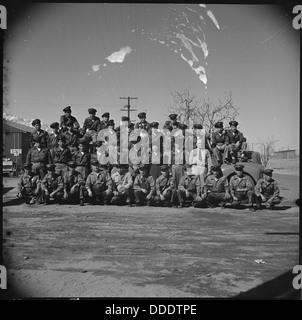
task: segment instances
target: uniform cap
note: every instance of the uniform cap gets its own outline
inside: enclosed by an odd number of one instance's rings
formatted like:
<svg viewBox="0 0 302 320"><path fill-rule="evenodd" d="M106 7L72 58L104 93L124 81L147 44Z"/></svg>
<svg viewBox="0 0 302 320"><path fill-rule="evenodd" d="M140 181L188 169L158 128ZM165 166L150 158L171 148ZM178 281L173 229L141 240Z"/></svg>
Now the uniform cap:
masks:
<svg viewBox="0 0 302 320"><path fill-rule="evenodd" d="M229 124L230 126L234 126L237 127L239 123L236 121L230 121Z"/></svg>
<svg viewBox="0 0 302 320"><path fill-rule="evenodd" d="M94 114L98 111L97 110L93 108L89 108L88 111L89 114Z"/></svg>
<svg viewBox="0 0 302 320"><path fill-rule="evenodd" d="M140 171L144 171L148 169L148 166L146 165L140 165L139 168Z"/></svg>
<svg viewBox="0 0 302 320"><path fill-rule="evenodd" d="M33 120L31 124L33 125L31 126L35 126L37 124L41 124L41 120L40 119L37 119Z"/></svg>
<svg viewBox="0 0 302 320"><path fill-rule="evenodd" d="M110 113L107 112L103 114L102 117L110 118L108 117L110 117Z"/></svg>
<svg viewBox="0 0 302 320"><path fill-rule="evenodd" d="M71 108L72 107L68 106L64 108L63 111L64 112L72 113L71 112Z"/></svg>
<svg viewBox="0 0 302 320"><path fill-rule="evenodd" d="M144 112L142 112L138 114L138 117L141 118L146 118L146 113Z"/></svg>
<svg viewBox="0 0 302 320"><path fill-rule="evenodd" d="M211 170L216 172L221 170L221 166L219 165L215 165L211 168L213 169Z"/></svg>
<svg viewBox="0 0 302 320"><path fill-rule="evenodd" d="M170 114L169 117L171 120L176 120L178 115L176 114Z"/></svg>
<svg viewBox="0 0 302 320"><path fill-rule="evenodd" d="M185 130L189 127L185 124L179 124L178 126L181 130Z"/></svg>
<svg viewBox="0 0 302 320"><path fill-rule="evenodd" d="M114 126L115 124L113 120L109 120L107 124L109 126ZM104 115L103 114L103 116L104 116Z"/></svg>
<svg viewBox="0 0 302 320"><path fill-rule="evenodd" d="M234 166L235 170L238 171L243 171L244 165L238 164Z"/></svg>
<svg viewBox="0 0 302 320"><path fill-rule="evenodd" d="M155 128L158 129L159 123L157 122L151 122L150 125L151 128Z"/></svg>
<svg viewBox="0 0 302 320"><path fill-rule="evenodd" d="M122 116L121 119L123 121L129 121L130 120L129 117L125 116Z"/></svg>
<svg viewBox="0 0 302 320"><path fill-rule="evenodd" d="M264 169L263 173L267 175L271 175L273 171L273 169Z"/></svg>
<svg viewBox="0 0 302 320"><path fill-rule="evenodd" d="M92 162L91 160L91 165L95 166L99 166L99 162L97 160L93 160Z"/></svg>
<svg viewBox="0 0 302 320"><path fill-rule="evenodd" d="M223 128L223 122L218 121L220 122L215 123L214 127L217 128Z"/></svg>
<svg viewBox="0 0 302 320"><path fill-rule="evenodd" d="M160 167L161 171L169 171L169 166L167 165L163 165Z"/></svg>
<svg viewBox="0 0 302 320"><path fill-rule="evenodd" d="M59 123L58 122L54 122L50 125L51 126L49 127L54 129L55 128L59 128Z"/></svg>
<svg viewBox="0 0 302 320"><path fill-rule="evenodd" d="M193 127L195 129L203 129L203 126L200 124L194 124Z"/></svg>

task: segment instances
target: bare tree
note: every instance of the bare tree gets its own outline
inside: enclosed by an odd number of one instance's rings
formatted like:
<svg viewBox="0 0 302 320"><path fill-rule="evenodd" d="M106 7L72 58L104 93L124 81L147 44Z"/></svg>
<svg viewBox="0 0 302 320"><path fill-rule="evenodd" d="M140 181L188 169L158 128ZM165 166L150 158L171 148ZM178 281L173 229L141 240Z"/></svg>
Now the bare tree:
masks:
<svg viewBox="0 0 302 320"><path fill-rule="evenodd" d="M272 137L270 137L265 140L258 140L257 144L261 155L263 166L264 164L265 168L268 162L272 157L273 151L274 153L275 143L280 140L275 139L272 135Z"/></svg>
<svg viewBox="0 0 302 320"><path fill-rule="evenodd" d="M170 112L178 114L180 121L185 123L189 127L193 125L193 123L201 123L205 129L210 133L216 122L221 121L230 121L235 119L239 114L239 107L235 106L233 101L231 91L228 95L225 102L220 101L216 104L208 99L202 101L195 96L196 95L191 94L189 89L185 89L183 93L177 92L172 93L173 101L172 107L170 107Z"/></svg>

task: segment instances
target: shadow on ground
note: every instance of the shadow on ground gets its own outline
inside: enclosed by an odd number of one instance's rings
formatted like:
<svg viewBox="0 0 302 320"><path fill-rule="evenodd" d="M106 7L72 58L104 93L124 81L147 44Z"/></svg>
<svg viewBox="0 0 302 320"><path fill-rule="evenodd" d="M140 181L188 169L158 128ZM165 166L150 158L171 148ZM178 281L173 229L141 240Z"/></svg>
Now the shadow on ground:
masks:
<svg viewBox="0 0 302 320"><path fill-rule="evenodd" d="M294 276L291 269L285 273L269 281L265 282L265 283L247 291L239 294L230 299L243 299L241 300L254 299L260 300L262 299L269 300L274 299L297 300L301 300L301 290L294 290L292 283Z"/></svg>

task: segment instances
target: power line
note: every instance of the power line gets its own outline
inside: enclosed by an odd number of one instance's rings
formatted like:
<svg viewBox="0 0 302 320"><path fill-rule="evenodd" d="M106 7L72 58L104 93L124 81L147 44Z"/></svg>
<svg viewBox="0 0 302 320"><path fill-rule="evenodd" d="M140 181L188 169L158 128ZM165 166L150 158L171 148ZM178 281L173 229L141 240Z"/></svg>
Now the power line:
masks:
<svg viewBox="0 0 302 320"><path fill-rule="evenodd" d="M127 110L121 109L119 110L123 111L127 111L128 113L128 117L130 121L130 111L137 111L137 109L130 109L130 101L134 99L138 99L138 97L120 97L120 99L127 99L128 103L125 107L126 109L127 107Z"/></svg>

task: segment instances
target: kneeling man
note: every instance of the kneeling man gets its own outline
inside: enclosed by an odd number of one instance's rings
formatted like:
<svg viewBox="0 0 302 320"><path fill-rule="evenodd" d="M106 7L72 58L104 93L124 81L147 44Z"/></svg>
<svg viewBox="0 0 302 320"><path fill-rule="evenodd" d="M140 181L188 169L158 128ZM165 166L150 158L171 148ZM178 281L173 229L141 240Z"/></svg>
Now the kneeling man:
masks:
<svg viewBox="0 0 302 320"><path fill-rule="evenodd" d="M155 182L152 176L148 176L147 174L148 170L148 166L146 165L141 165L139 168L139 175L136 176L134 183L134 192L136 205L139 206L145 203L149 206L151 205L155 195Z"/></svg>

